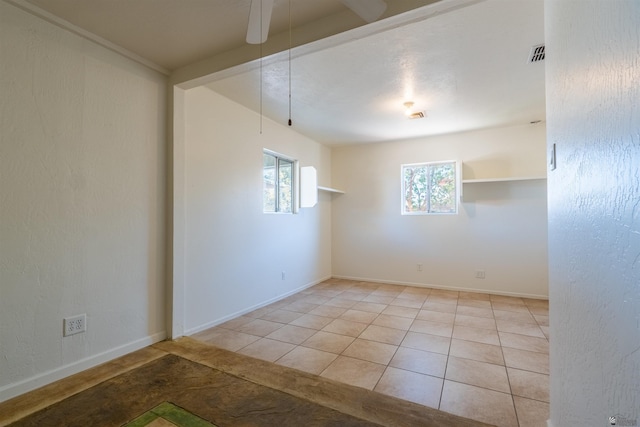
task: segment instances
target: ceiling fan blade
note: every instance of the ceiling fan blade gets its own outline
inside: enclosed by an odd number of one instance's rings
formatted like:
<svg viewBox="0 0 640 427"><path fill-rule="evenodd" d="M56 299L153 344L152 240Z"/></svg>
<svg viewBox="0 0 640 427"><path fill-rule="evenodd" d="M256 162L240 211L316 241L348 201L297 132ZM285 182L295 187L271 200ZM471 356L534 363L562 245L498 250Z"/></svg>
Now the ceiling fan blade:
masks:
<svg viewBox="0 0 640 427"><path fill-rule="evenodd" d="M350 9L368 23L374 22L380 18L387 8L387 3L383 0L342 0L343 4Z"/></svg>
<svg viewBox="0 0 640 427"><path fill-rule="evenodd" d="M262 44L267 40L273 7L274 0L252 0L251 4L248 24L246 41L250 44Z"/></svg>

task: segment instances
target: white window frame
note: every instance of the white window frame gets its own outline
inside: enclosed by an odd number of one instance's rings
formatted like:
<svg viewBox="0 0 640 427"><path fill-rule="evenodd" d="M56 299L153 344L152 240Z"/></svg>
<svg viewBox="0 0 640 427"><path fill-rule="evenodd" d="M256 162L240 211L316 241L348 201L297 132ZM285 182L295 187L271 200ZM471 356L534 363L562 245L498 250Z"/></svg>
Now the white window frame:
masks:
<svg viewBox="0 0 640 427"><path fill-rule="evenodd" d="M458 215L460 199L460 194L462 182L460 178L461 170L461 162L456 160L447 160L445 161L437 161L403 164L400 166L401 198L401 214L410 216L417 215ZM454 212L439 212L419 211L407 212L405 209L405 170L406 167L412 167L425 166L438 165L441 164L455 164L455 192L454 196L455 208Z"/></svg>
<svg viewBox="0 0 640 427"><path fill-rule="evenodd" d="M279 185L277 181L278 175L276 172L276 183L274 184L276 188L276 211L265 211L264 206L264 187L265 183L264 172L264 159L262 163L262 183L263 189L262 210L264 214L278 214L289 215L298 213L299 207L299 198L297 193L299 186L299 165L298 160L294 159L291 157L269 149L263 148L263 159L265 154L276 158L276 171L279 167L279 161L283 160L292 164L292 176L291 203L291 212L283 212L279 210L279 191L277 191Z"/></svg>

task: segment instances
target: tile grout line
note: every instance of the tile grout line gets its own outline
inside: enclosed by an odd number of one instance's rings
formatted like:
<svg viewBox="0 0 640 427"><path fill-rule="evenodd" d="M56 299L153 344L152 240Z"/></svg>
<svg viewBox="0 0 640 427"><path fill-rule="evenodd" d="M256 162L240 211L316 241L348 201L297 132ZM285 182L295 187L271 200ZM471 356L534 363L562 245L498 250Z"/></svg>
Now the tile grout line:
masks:
<svg viewBox="0 0 640 427"><path fill-rule="evenodd" d="M509 387L509 393L513 407L514 413L516 418L516 422L520 427L520 421L515 403L512 386L511 387L511 382L508 369L507 368L507 362L504 354L504 350L499 332L497 328L498 326L496 320L496 331L500 345L500 349L503 359L504 363L504 367L507 380ZM493 304L491 304L492 310L494 314L494 321L495 319L495 313L493 308Z"/></svg>
<svg viewBox="0 0 640 427"><path fill-rule="evenodd" d="M374 391L380 382L382 378L387 371L390 366L390 364L397 353L401 346L402 341L403 341L408 333L409 329L407 329L404 333L403 337L399 344L397 345L395 350L389 361L385 366L385 368L383 372L376 382L376 383L372 389L372 391ZM382 314L380 312L376 317L370 324L371 326L375 320ZM389 304L387 304L387 309L389 306ZM413 325L413 320L412 323Z"/></svg>
<svg viewBox="0 0 640 427"><path fill-rule="evenodd" d="M454 330L455 326L455 321L458 314L457 313L458 304L456 301L456 309L454 314L454 318L452 327L451 334L449 341L449 345L447 351L447 355L445 367L445 371L443 374L443 380L441 389L440 393L440 397L438 405L438 409L441 410L442 399L443 397L447 371L449 367L449 360L450 356Z"/></svg>

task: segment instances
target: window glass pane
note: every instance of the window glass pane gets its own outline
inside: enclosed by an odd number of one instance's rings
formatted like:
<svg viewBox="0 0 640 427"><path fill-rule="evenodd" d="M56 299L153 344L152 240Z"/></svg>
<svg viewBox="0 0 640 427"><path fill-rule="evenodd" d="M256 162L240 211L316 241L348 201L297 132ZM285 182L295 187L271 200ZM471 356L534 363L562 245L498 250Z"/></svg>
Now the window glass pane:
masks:
<svg viewBox="0 0 640 427"><path fill-rule="evenodd" d="M276 157L265 152L263 155L263 212L276 212Z"/></svg>
<svg viewBox="0 0 640 427"><path fill-rule="evenodd" d="M263 153L263 212L268 213L296 213L296 197L295 192L297 165L296 161L281 157L277 154L266 150Z"/></svg>
<svg viewBox="0 0 640 427"><path fill-rule="evenodd" d="M293 162L283 159L279 159L279 165L278 169L279 173L279 212L290 213L292 212L293 202Z"/></svg>
<svg viewBox="0 0 640 427"><path fill-rule="evenodd" d="M403 200L402 213L409 214L450 213L457 213L456 186L456 165L454 161L449 163L430 163L411 165L402 165L402 188Z"/></svg>
<svg viewBox="0 0 640 427"><path fill-rule="evenodd" d="M455 213L456 209L456 190L455 186L456 172L454 163L448 163L444 164L430 165L430 195L429 212L436 213Z"/></svg>
<svg viewBox="0 0 640 427"><path fill-rule="evenodd" d="M406 166L404 169L404 185L405 207L405 212L413 212L426 211L427 207L426 204L427 200L426 196L427 192L427 169L423 166Z"/></svg>

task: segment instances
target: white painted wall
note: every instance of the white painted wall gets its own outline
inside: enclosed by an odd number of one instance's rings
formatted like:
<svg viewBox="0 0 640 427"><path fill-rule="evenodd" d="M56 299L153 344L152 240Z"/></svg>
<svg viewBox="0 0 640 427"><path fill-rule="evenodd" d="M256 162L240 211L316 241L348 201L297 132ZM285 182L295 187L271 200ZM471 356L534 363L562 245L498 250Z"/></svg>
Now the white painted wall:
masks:
<svg viewBox="0 0 640 427"><path fill-rule="evenodd" d="M556 170L549 173L549 219L551 422L553 426L609 426L608 417L618 415L618 425L639 425L640 417L640 111L637 106L640 95L640 3L635 0L606 1L602 0L549 1L545 2L546 47L548 52L546 73L548 126L548 144L557 144L558 165Z"/></svg>
<svg viewBox="0 0 640 427"><path fill-rule="evenodd" d="M165 331L164 261L165 157L165 78L135 63L31 15L0 0L0 401L162 339ZM62 338L63 317L87 313L87 333Z"/></svg>
<svg viewBox="0 0 640 427"><path fill-rule="evenodd" d="M220 322L327 278L331 276L331 229L330 196L323 195L314 208L302 209L295 215L262 213L262 152L266 148L299 160L300 166L315 166L320 184L330 175L330 149L303 137L285 125L263 118L263 130L260 134L260 116L208 89L201 87L185 91L185 190L185 333L189 334ZM286 272L286 280L281 279L281 271Z"/></svg>
<svg viewBox="0 0 640 427"><path fill-rule="evenodd" d="M345 190L347 194L334 197L332 216L333 225L332 260L334 276L380 281L542 297L547 297L547 245L546 184L545 180L464 185L464 200L457 215L401 216L401 164L449 160L462 160L465 179L494 177L545 175L545 124L494 129L395 142L334 148L332 154L332 179L335 187ZM475 279L475 271L481 269L487 271L485 280ZM417 264L423 264L423 271L417 271Z"/></svg>

